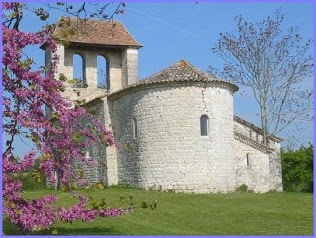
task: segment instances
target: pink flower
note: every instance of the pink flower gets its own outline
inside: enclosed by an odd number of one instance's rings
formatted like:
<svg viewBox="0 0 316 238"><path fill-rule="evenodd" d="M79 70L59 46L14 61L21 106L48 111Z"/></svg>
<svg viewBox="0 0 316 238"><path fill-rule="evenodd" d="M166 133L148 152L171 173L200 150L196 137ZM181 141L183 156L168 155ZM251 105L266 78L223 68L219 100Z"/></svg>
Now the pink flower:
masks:
<svg viewBox="0 0 316 238"><path fill-rule="evenodd" d="M30 200L22 198L23 189L22 182L13 178L11 174L31 170L36 159L40 159L39 170L51 181L56 181L55 172L57 171L62 185L69 186L73 180L77 180L72 164L75 158L92 166L92 162L86 160L85 155L81 153L81 148L88 147L95 143L105 143L110 146L114 144L112 133L105 127L103 123L86 112L84 108L73 107L71 102L63 98L61 94L63 83L58 80L54 79L58 60L56 44L46 30L33 33L28 33L12 29L3 24L2 28L3 32L2 42L3 48L3 56L2 60L3 66L3 103L4 107L3 116L3 131L9 138L4 149L3 158L3 212L14 225L21 230L28 231L34 231L40 229L46 229L59 219L63 222L77 220L90 221L98 217L109 217L122 215L124 210L111 208L102 210L87 208L87 197L72 194L79 199L79 203L70 208L56 207L51 205L57 200L57 196L46 196L38 199ZM32 71L28 66L30 62L23 60L22 53L26 46L43 44L44 42L51 49L52 59L50 70L43 75L42 70ZM22 160L17 158L12 143L17 136L25 136L32 140L36 145L30 152L25 154ZM97 132L92 132L86 129L80 122L79 118L85 118L91 121L99 128ZM56 116L54 123L42 113L45 106L51 108ZM18 7L20 3L3 3L4 15Z"/></svg>

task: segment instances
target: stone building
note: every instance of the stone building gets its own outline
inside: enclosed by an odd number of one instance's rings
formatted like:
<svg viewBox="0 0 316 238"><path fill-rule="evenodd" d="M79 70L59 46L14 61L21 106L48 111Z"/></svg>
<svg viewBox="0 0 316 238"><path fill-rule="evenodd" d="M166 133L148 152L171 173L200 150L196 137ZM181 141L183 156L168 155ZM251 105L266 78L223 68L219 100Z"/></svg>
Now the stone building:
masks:
<svg viewBox="0 0 316 238"><path fill-rule="evenodd" d="M89 183L102 182L107 185L124 184L150 189L169 190L177 192L211 193L222 192L232 192L244 183L255 192L266 192L270 190L282 191L282 183L280 153L280 138L271 136L268 148L262 144L262 129L233 114L233 94L239 89L236 85L205 73L183 60L143 80L138 80L138 49L142 47L129 33L121 23L116 21L110 22L61 18L62 24L57 24L54 33L57 38L62 39L66 37L63 32L71 29L76 33L67 36L68 46L58 45L58 52L60 56L58 71L69 78L74 78L73 54L82 56L82 77L79 86L66 85L65 96L72 100L79 99L74 91L80 91L80 99L85 99L87 108L94 110L99 118L113 131L117 147L106 147L100 143L86 149L88 157L97 162L97 166L92 168L85 166L85 176ZM97 85L97 58L98 54L106 58L106 84L102 88ZM47 65L51 59L49 49L45 49ZM88 127L90 122L84 122Z"/></svg>

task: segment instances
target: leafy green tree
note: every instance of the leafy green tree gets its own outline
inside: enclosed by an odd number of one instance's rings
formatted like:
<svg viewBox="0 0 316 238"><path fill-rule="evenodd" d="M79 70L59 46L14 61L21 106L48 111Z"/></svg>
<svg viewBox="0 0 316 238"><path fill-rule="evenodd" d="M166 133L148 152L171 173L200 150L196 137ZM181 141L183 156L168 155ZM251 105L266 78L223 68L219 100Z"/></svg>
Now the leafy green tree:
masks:
<svg viewBox="0 0 316 238"><path fill-rule="evenodd" d="M294 151L292 150L286 151L282 151L281 155L282 161L282 167L283 183L284 191L307 192L313 192L313 160L314 146L310 143L308 147L303 146L298 150Z"/></svg>

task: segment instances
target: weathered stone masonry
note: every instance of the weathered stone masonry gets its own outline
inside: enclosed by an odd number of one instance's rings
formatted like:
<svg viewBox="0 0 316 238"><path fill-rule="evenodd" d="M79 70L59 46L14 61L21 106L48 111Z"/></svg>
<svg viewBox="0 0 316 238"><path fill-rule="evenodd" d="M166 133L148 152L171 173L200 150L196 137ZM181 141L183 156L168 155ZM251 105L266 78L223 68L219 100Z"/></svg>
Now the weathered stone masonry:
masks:
<svg viewBox="0 0 316 238"><path fill-rule="evenodd" d="M72 56L79 53L83 58L84 76L87 87L75 89L68 85L64 95L72 100L78 99L74 90L80 91L80 98L86 100L86 107L98 111L97 115L113 131L117 147L106 147L100 143L88 148L84 148L91 159L98 163L96 167L90 168L79 163L74 164L84 169L88 183L102 182L107 185L126 184L151 189L172 190L178 192L213 193L220 192L232 192L243 183L255 192L266 192L273 189L282 192L282 183L280 157L280 138L272 137L268 148L262 144L262 133L260 128L238 117L233 115L233 94L239 88L235 85L202 72L183 60L143 80L138 81L138 50L141 46L127 31L121 23L116 22L114 27L109 22L89 21L84 23L84 31L81 30L83 24L75 23L73 19L68 19L72 28L79 32L76 36L71 36L67 47L59 46L60 61L58 67L58 73L62 73L70 79L73 74ZM97 73L96 58L98 54L107 58L108 88L104 89L98 88L96 82ZM49 50L46 48L46 63L49 64L50 56ZM57 26L55 30L55 36L62 30ZM86 120L83 124L90 125Z"/></svg>
<svg viewBox="0 0 316 238"><path fill-rule="evenodd" d="M248 185L249 189L258 192L265 192L272 190L282 191L282 177L280 155L280 145L281 139L277 137L271 137L268 148L262 144L263 142L261 129L250 123L236 116L234 116L235 152L236 159L237 185L245 184Z"/></svg>
<svg viewBox="0 0 316 238"><path fill-rule="evenodd" d="M235 187L234 156L233 146L232 95L230 90L219 88L215 85L197 82L190 85L181 82L155 85L152 87L148 86L140 90L136 90L124 95L114 95L109 97L113 108L111 117L116 140L123 144L131 144L132 148L124 147L118 151L118 172L119 182L147 188L158 187L164 190L173 189L178 191L223 192L233 191ZM199 124L201 115L209 115L209 120L211 137L201 137ZM131 120L132 116L137 120L138 128L138 136L135 140L132 135L132 127Z"/></svg>

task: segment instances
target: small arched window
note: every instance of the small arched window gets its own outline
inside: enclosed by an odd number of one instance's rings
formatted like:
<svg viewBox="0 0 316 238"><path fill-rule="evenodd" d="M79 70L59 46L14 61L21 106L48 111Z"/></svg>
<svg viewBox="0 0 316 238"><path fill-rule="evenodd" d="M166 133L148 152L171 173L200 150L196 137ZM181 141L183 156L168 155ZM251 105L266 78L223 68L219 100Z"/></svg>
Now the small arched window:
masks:
<svg viewBox="0 0 316 238"><path fill-rule="evenodd" d="M92 125L89 123L88 124L87 122L86 127L90 132L92 129Z"/></svg>
<svg viewBox="0 0 316 238"><path fill-rule="evenodd" d="M138 130L136 117L135 119L133 116L132 121L132 129L133 139L137 139L138 135Z"/></svg>
<svg viewBox="0 0 316 238"><path fill-rule="evenodd" d="M200 124L201 136L208 136L209 126L209 119L207 115L202 115L200 118Z"/></svg>

